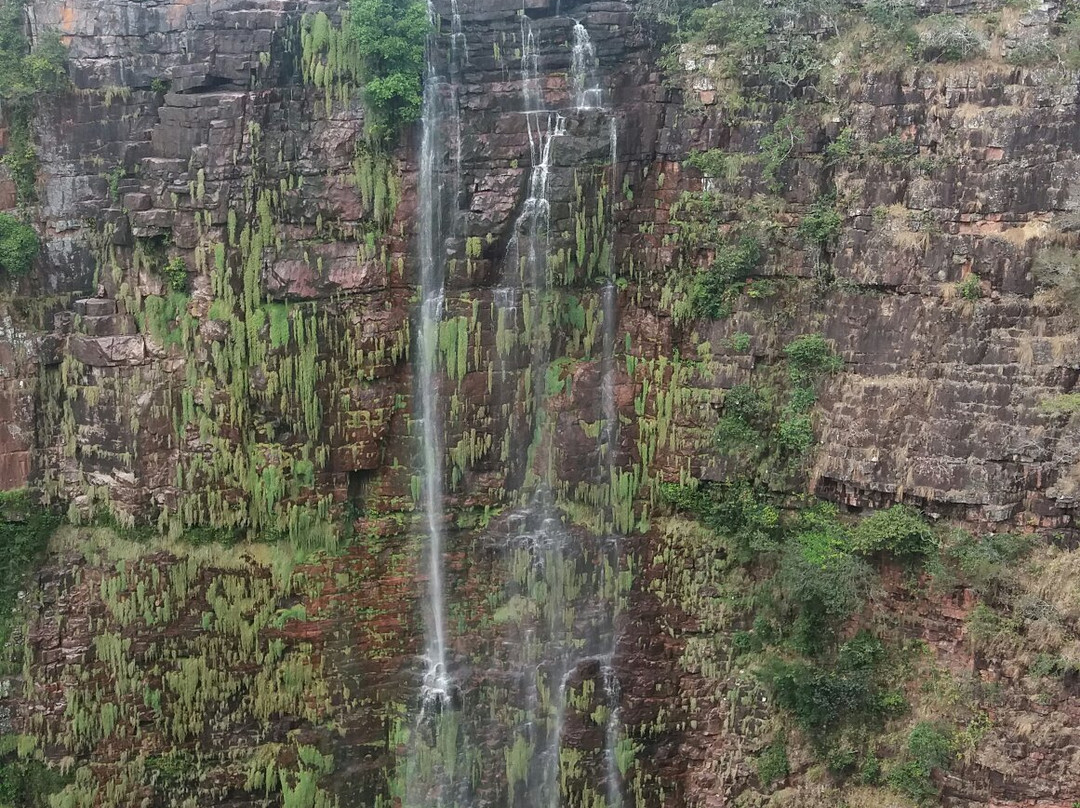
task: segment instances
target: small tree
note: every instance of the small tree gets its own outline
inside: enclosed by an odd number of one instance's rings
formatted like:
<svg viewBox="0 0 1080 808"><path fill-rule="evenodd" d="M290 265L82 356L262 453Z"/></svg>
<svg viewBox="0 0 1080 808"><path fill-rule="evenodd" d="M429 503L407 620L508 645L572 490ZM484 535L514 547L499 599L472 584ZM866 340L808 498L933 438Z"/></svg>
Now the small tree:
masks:
<svg viewBox="0 0 1080 808"><path fill-rule="evenodd" d="M34 260L40 249L40 241L35 231L30 227L8 214L0 213L0 267L9 277L26 275L30 270Z"/></svg>
<svg viewBox="0 0 1080 808"><path fill-rule="evenodd" d="M424 51L429 24L425 3L414 0L352 0L351 10L352 32L361 60L361 70L365 83L364 89L365 103L370 119L368 123L369 133L377 140L420 118Z"/></svg>

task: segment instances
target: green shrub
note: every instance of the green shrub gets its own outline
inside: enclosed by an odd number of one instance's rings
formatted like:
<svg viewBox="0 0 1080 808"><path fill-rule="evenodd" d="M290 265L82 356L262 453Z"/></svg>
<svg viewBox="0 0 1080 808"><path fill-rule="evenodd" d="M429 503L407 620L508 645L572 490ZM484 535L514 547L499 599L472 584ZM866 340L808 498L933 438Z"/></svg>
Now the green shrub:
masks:
<svg viewBox="0 0 1080 808"><path fill-rule="evenodd" d="M66 51L55 31L42 32L32 50L25 33L24 4L21 0L9 0L0 7L0 99L8 126L7 150L2 161L12 174L20 206L34 201L37 158L31 137L30 124L35 104L43 96L58 92L67 85Z"/></svg>
<svg viewBox="0 0 1080 808"><path fill-rule="evenodd" d="M794 647L802 654L817 655L832 645L839 630L851 616L862 607L872 579L872 571L865 561L845 551L846 537L838 525L829 529L820 529L802 532L783 548L776 580L781 599L782 616L788 626Z"/></svg>
<svg viewBox="0 0 1080 808"><path fill-rule="evenodd" d="M732 350L741 353L745 353L750 350L751 343L751 339L750 335L744 332L738 332L732 335L730 342Z"/></svg>
<svg viewBox="0 0 1080 808"><path fill-rule="evenodd" d="M826 147L824 152L827 165L835 165L858 155L858 145L853 130L845 127Z"/></svg>
<svg viewBox="0 0 1080 808"><path fill-rule="evenodd" d="M900 706L877 682L879 668L885 657L884 648L879 640L864 632L842 645L833 664L817 664L801 661L790 662L773 658L758 673L771 690L778 705L789 712L800 727L817 746L821 747L830 734L846 725L876 722L897 711Z"/></svg>
<svg viewBox="0 0 1080 808"><path fill-rule="evenodd" d="M982 297L981 279L976 273L970 273L957 285L957 291L962 298L969 301L975 301Z"/></svg>
<svg viewBox="0 0 1080 808"><path fill-rule="evenodd" d="M2 747L0 754L0 806L10 806L14 808L46 808L50 805L49 796L60 789L64 780L55 770L49 768L42 760L20 760L17 756L15 745L16 736L9 735L1 739Z"/></svg>
<svg viewBox="0 0 1080 808"><path fill-rule="evenodd" d="M804 454L814 443L813 421L810 415L803 413L790 413L780 420L777 427L777 441L780 447L791 454L800 455Z"/></svg>
<svg viewBox="0 0 1080 808"><path fill-rule="evenodd" d="M917 12L914 0L868 0L865 7L865 11L867 18L872 25L885 32L894 40L899 40L906 44L918 39L912 27L917 20Z"/></svg>
<svg viewBox="0 0 1080 808"><path fill-rule="evenodd" d="M1074 0L1070 0L1063 10L1060 21L1062 28L1060 38L1064 45L1063 62L1067 68L1074 70L1080 69L1080 5Z"/></svg>
<svg viewBox="0 0 1080 808"><path fill-rule="evenodd" d="M730 549L737 560L746 561L759 553L775 551L780 545L784 533L779 511L766 500L765 496L744 480L696 487L667 484L661 486L661 497L676 508L694 516L709 528L730 541Z"/></svg>
<svg viewBox="0 0 1080 808"><path fill-rule="evenodd" d="M1007 63L1018 66L1027 67L1050 63L1056 60L1058 56L1056 49L1050 41L1021 41L1007 53L1005 59Z"/></svg>
<svg viewBox="0 0 1080 808"><path fill-rule="evenodd" d="M987 649L1003 638L1007 638L1013 631L1013 625L985 603L978 603L969 615L967 621L967 636L969 641L974 649Z"/></svg>
<svg viewBox="0 0 1080 808"><path fill-rule="evenodd" d="M1080 305L1080 252L1059 246L1041 248L1036 254L1032 269L1034 277L1040 287L1055 291L1065 303L1075 307Z"/></svg>
<svg viewBox="0 0 1080 808"><path fill-rule="evenodd" d="M1071 415L1080 411L1080 393L1067 393L1057 395L1043 400L1037 405L1037 409L1041 412L1054 415Z"/></svg>
<svg viewBox="0 0 1080 808"><path fill-rule="evenodd" d="M912 140L893 134L885 137L873 144L870 150L872 154L888 163L905 163L918 152L918 145Z"/></svg>
<svg viewBox="0 0 1080 808"><path fill-rule="evenodd" d="M817 398L815 391L812 387L795 387L790 392L786 409L793 413L799 413L808 412L816 402Z"/></svg>
<svg viewBox="0 0 1080 808"><path fill-rule="evenodd" d="M858 780L861 784L872 786L880 784L882 777L882 773L881 762L875 753L871 752L864 758L858 774Z"/></svg>
<svg viewBox="0 0 1080 808"><path fill-rule="evenodd" d="M719 69L726 78L735 78L751 64L751 55L756 51L764 48L772 21L770 10L755 0L724 0L708 7L695 9L689 16L682 37L701 45L713 45L719 48Z"/></svg>
<svg viewBox="0 0 1080 808"><path fill-rule="evenodd" d="M829 747L825 755L826 766L830 773L838 777L845 777L853 771L858 761L858 752L850 743L842 742L838 745Z"/></svg>
<svg viewBox="0 0 1080 808"><path fill-rule="evenodd" d="M833 350L822 334L808 334L796 338L785 346L784 353L787 360L792 381L798 384L808 384L822 374L837 372L843 367L843 360Z"/></svg>
<svg viewBox="0 0 1080 808"><path fill-rule="evenodd" d="M936 800L939 792L931 777L934 770L947 768L954 754L954 745L951 736L931 722L921 721L911 730L903 760L890 771L888 778L889 785L920 804L927 804Z"/></svg>
<svg viewBox="0 0 1080 808"><path fill-rule="evenodd" d="M730 389L725 393L723 401L723 410L725 415L731 415L749 423L755 421L766 413L766 406L762 394L748 384L741 384Z"/></svg>
<svg viewBox="0 0 1080 808"><path fill-rule="evenodd" d="M964 582L982 597L994 601L1000 601L1006 592L1011 590L1016 582L1016 576L1012 566L1031 551L1033 544L1028 536L1008 534L988 534L977 538L965 531L960 531L953 542L947 547L944 554L955 563Z"/></svg>
<svg viewBox="0 0 1080 808"><path fill-rule="evenodd" d="M361 70L365 83L364 88L365 106L369 116L368 130L374 139L386 138L397 132L401 127L417 120L420 116L425 44L429 26L426 4L420 0L352 0L350 16L353 36L361 59Z"/></svg>
<svg viewBox="0 0 1080 808"><path fill-rule="evenodd" d="M834 242L840 233L843 221L841 214L836 208L835 195L826 195L815 201L810 210L802 219L798 227L798 232L801 237L810 243L823 248L827 247Z"/></svg>
<svg viewBox="0 0 1080 808"><path fill-rule="evenodd" d="M8 214L0 213L0 269L10 277L28 274L40 249L40 240L34 230Z"/></svg>
<svg viewBox="0 0 1080 808"><path fill-rule="evenodd" d="M32 501L27 490L0 492L0 547L4 548L0 556L0 648L5 647L10 629L11 612L26 573L43 556L49 537L59 524L59 518Z"/></svg>
<svg viewBox="0 0 1080 808"><path fill-rule="evenodd" d="M762 157L762 175L772 191L778 192L782 189L778 177L779 170L796 149L805 139L805 132L797 123L791 114L784 114L773 126L770 132L760 139L759 146Z"/></svg>
<svg viewBox="0 0 1080 808"><path fill-rule="evenodd" d="M710 269L698 275L690 291L690 305L696 315L714 318L726 317L730 310L731 298L756 268L762 257L761 246L753 236L744 236L736 244L720 247Z"/></svg>
<svg viewBox="0 0 1080 808"><path fill-rule="evenodd" d="M864 554L888 553L901 558L926 555L934 548L936 541L933 531L918 512L911 508L898 504L864 518L852 532L852 546L855 551Z"/></svg>
<svg viewBox="0 0 1080 808"><path fill-rule="evenodd" d="M707 177L716 178L724 176L729 172L729 154L720 149L711 149L706 151L692 150L686 160L686 164L697 169Z"/></svg>
<svg viewBox="0 0 1080 808"><path fill-rule="evenodd" d="M42 34L32 50L25 34L24 1L10 0L0 7L0 97L10 105L23 101L33 102L36 96L62 90L67 84L66 64L67 54L56 31L47 31Z"/></svg>
<svg viewBox="0 0 1080 808"><path fill-rule="evenodd" d="M782 741L778 741L767 747L756 760L755 766L760 783L764 787L768 787L786 778L789 773L789 762L786 749L786 744Z"/></svg>
<svg viewBox="0 0 1080 808"><path fill-rule="evenodd" d="M176 292L186 292L188 284L188 272L185 260L181 257L175 257L165 267L164 273L172 290Z"/></svg>

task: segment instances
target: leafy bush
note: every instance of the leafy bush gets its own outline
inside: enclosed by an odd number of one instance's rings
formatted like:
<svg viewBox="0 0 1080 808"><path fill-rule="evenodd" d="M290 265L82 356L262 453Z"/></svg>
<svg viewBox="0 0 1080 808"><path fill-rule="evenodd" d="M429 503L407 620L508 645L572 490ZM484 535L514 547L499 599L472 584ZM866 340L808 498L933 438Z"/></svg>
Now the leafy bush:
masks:
<svg viewBox="0 0 1080 808"><path fill-rule="evenodd" d="M1005 59L1009 64L1025 67L1030 67L1054 61L1057 57L1056 49L1050 41L1021 41L1006 54Z"/></svg>
<svg viewBox="0 0 1080 808"><path fill-rule="evenodd" d="M835 523L832 527L801 532L795 540L784 547L776 580L782 600L782 615L789 626L794 647L803 654L816 655L831 646L840 627L861 607L870 586L872 572L867 562L846 552L846 535Z"/></svg>
<svg viewBox="0 0 1080 808"><path fill-rule="evenodd" d="M868 0L865 7L865 12L869 21L875 26L895 34L900 34L908 31L917 20L917 12L914 0Z"/></svg>
<svg viewBox="0 0 1080 808"><path fill-rule="evenodd" d="M0 213L0 267L9 277L26 275L30 270L40 249L40 241L35 231L30 227L8 214Z"/></svg>
<svg viewBox="0 0 1080 808"><path fill-rule="evenodd" d="M58 91L66 85L66 51L55 31L44 32L32 50L25 34L24 13L24 3L19 0L10 0L0 7L0 97L9 104L21 102L32 102L38 95Z"/></svg>
<svg viewBox="0 0 1080 808"><path fill-rule="evenodd" d="M1040 412L1057 415L1071 415L1080 411L1080 393L1068 393L1057 395L1040 401L1037 408Z"/></svg>
<svg viewBox="0 0 1080 808"><path fill-rule="evenodd" d="M852 534L852 546L855 551L863 554L890 553L901 558L925 555L937 544L933 531L918 512L911 508L901 505L895 505L885 510L878 511L859 522Z"/></svg>
<svg viewBox="0 0 1080 808"><path fill-rule="evenodd" d="M980 299L982 295L981 280L978 275L974 273L969 273L958 285L957 290L962 299L973 301Z"/></svg>
<svg viewBox="0 0 1080 808"><path fill-rule="evenodd" d="M791 114L784 114L774 125L770 132L760 139L759 146L762 156L762 175L771 189L778 193L781 189L777 174L783 165L805 139L805 132L797 123Z"/></svg>
<svg viewBox="0 0 1080 808"><path fill-rule="evenodd" d="M1015 584L1015 574L1010 567L1028 554L1032 548L1032 540L1027 536L1008 534L992 534L976 537L965 531L958 531L953 542L945 549L945 555L955 563L962 578L975 592L992 601L999 601Z"/></svg>
<svg viewBox="0 0 1080 808"><path fill-rule="evenodd" d="M1067 68L1075 70L1080 69L1080 4L1073 0L1068 0L1064 7L1059 23L1061 24L1061 39L1064 44L1063 62Z"/></svg>
<svg viewBox="0 0 1080 808"><path fill-rule="evenodd" d="M756 50L764 48L771 21L770 10L755 0L722 0L716 4L694 10L689 16L684 32L684 37L698 43L719 45L722 49L721 56L724 71L728 78L733 77L742 69L750 65L750 56Z"/></svg>
<svg viewBox="0 0 1080 808"><path fill-rule="evenodd" d="M813 423L811 417L804 413L792 413L781 419L777 427L777 441L781 448L795 455L802 455L813 445L814 441Z"/></svg>
<svg viewBox="0 0 1080 808"><path fill-rule="evenodd" d="M810 210L802 219L798 227L798 234L809 242L823 248L828 246L835 241L841 230L843 220L836 206L835 196L825 195L815 201Z"/></svg>
<svg viewBox="0 0 1080 808"><path fill-rule="evenodd" d="M826 145L824 153L827 165L835 165L858 154L858 146L853 129L845 128L831 141Z"/></svg>
<svg viewBox="0 0 1080 808"><path fill-rule="evenodd" d="M778 741L767 747L757 759L755 765L760 783L766 788L777 782L782 780L788 776L790 770L786 747L783 741Z"/></svg>
<svg viewBox="0 0 1080 808"><path fill-rule="evenodd" d="M743 332L737 332L731 336L730 344L733 350L740 353L744 353L750 350L751 344L751 338L750 334Z"/></svg>
<svg viewBox="0 0 1080 808"><path fill-rule="evenodd" d="M801 661L789 662L777 659L770 660L760 672L761 678L772 691L774 698L780 707L790 712L798 725L820 749L830 734L849 724L878 721L897 711L901 705L878 685L879 668L885 657L884 648L879 640L864 631L841 646L834 663L819 665Z"/></svg>
<svg viewBox="0 0 1080 808"><path fill-rule="evenodd" d="M67 86L66 52L56 31L43 32L32 50L25 33L24 4L21 0L9 0L0 7L0 103L4 108L9 129L7 151L2 160L12 174L20 205L26 205L34 199L37 158L30 134L30 121L35 103L44 95L57 92Z"/></svg>
<svg viewBox="0 0 1080 808"><path fill-rule="evenodd" d="M725 176L729 171L730 157L728 153L720 149L711 149L706 151L692 150L685 161L687 165L697 169L705 176L715 178Z"/></svg>
<svg viewBox="0 0 1080 808"><path fill-rule="evenodd" d="M806 384L811 382L821 374L837 372L843 365L843 360L833 350L822 334L807 334L796 338L785 346L784 353L787 359L792 380L797 384Z"/></svg>
<svg viewBox="0 0 1080 808"><path fill-rule="evenodd" d="M732 553L741 561L749 560L757 553L774 551L779 547L783 534L779 511L746 481L741 480L722 484L694 487L669 484L661 485L661 497L679 510L689 513L719 535L730 540Z"/></svg>
<svg viewBox="0 0 1080 808"><path fill-rule="evenodd" d="M974 649L987 649L1013 632L1014 626L1000 615L986 603L978 603L969 615L967 621L967 637Z"/></svg>
<svg viewBox="0 0 1080 808"><path fill-rule="evenodd" d="M745 236L736 244L723 247L718 251L711 268L697 276L690 292L690 303L693 311L700 316L718 318L726 316L730 309L730 297L757 267L762 255L759 242L751 236Z"/></svg>
<svg viewBox="0 0 1080 808"><path fill-rule="evenodd" d="M361 71L364 78L365 106L369 114L368 131L377 139L392 135L401 127L418 119L420 115L425 42L429 28L426 4L418 0L352 0L350 16L353 36L362 62Z"/></svg>
<svg viewBox="0 0 1080 808"><path fill-rule="evenodd" d="M904 760L892 769L887 777L890 786L921 804L928 804L938 798L938 790L932 779L932 774L935 769L947 768L954 752L952 738L936 725L929 722L924 721L918 723L910 732Z"/></svg>
<svg viewBox="0 0 1080 808"><path fill-rule="evenodd" d="M725 415L731 415L745 421L752 422L761 417L766 411L765 403L762 394L747 384L742 384L729 389L724 396L723 405Z"/></svg>
<svg viewBox="0 0 1080 808"><path fill-rule="evenodd" d="M58 772L48 767L43 761L26 759L22 760L17 757L17 735L8 735L0 739L0 806L8 806L22 808L46 808L50 805L49 796L60 789L64 779Z"/></svg>
<svg viewBox="0 0 1080 808"><path fill-rule="evenodd" d="M188 283L188 272L186 263L182 257L174 257L166 266L164 272L170 286L173 291L178 292L186 292Z"/></svg>
<svg viewBox="0 0 1080 808"><path fill-rule="evenodd" d="M885 137L873 144L870 150L872 154L889 163L904 163L918 152L918 145L912 140L893 134Z"/></svg>
<svg viewBox="0 0 1080 808"><path fill-rule="evenodd" d="M957 16L950 14L941 14L930 19L928 28L921 36L922 57L929 61L957 62L973 58L986 52L988 45L985 39L968 24Z"/></svg>

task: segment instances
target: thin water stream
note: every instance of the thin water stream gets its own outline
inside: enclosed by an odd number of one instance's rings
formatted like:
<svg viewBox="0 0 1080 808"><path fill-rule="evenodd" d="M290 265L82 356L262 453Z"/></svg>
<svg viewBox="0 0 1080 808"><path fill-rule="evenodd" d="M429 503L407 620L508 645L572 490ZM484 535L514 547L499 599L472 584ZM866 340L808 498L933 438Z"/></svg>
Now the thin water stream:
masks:
<svg viewBox="0 0 1080 808"><path fill-rule="evenodd" d="M508 239L498 285L491 289L491 311L499 333L516 330L517 353L499 348L492 374L493 400L501 401L520 423L505 463L525 470L506 493L514 509L504 517L501 547L511 574L506 597L528 603L532 617L524 623L508 664L518 683L518 717L510 730L513 746L529 750L523 784L509 783L508 804L522 808L562 808L567 802L563 742L572 716L571 693L581 700L587 682L595 684L604 709L602 758L595 758L598 802L616 808L622 805L617 753L620 733L620 686L614 665L617 608L607 576L618 573L618 537L596 537L597 546L586 550L568 527L557 505L558 470L542 459L552 456L545 379L554 359L553 320L560 295L550 279L552 173L568 170L556 160L571 119L589 119L590 131L606 121L610 143L610 187L615 183L617 124L604 110L604 96L598 80L596 51L584 24L573 20L570 83L573 107L561 110L546 105L540 38L529 15L521 15L520 102L530 159L525 194ZM447 59L437 58L438 14L428 0L432 26L423 96L419 172L419 291L416 384L425 535L425 653L422 692L405 803L410 808L470 805L469 788L460 782L461 757L454 744L469 745L467 734L486 719L457 710L469 663L452 658L447 616L445 474L447 462L443 420L448 394L440 390L439 328L458 301L446 297L449 246L468 235L457 231L463 184L460 98L469 46L457 0L452 0ZM598 473L614 501L618 459L618 409L615 392L618 297L614 259L610 257L598 293L602 323L599 400Z"/></svg>

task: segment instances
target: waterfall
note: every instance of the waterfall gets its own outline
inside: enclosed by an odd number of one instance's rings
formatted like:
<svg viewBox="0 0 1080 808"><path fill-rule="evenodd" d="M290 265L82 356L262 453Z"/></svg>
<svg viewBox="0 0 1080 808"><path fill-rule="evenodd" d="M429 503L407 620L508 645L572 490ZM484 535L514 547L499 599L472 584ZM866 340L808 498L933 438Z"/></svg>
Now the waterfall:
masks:
<svg viewBox="0 0 1080 808"><path fill-rule="evenodd" d="M422 501L427 537L425 553L428 589L424 612L426 641L421 713L442 708L448 700L452 683L448 663L444 570L443 493L444 448L442 444L442 406L437 374L437 343L445 307L444 292L446 265L444 244L449 234L446 174L452 171L450 190L456 207L461 185L461 126L456 79L458 34L461 24L455 0L451 58L445 75L436 67L437 13L431 0L427 9L431 28L427 49L427 72L423 88L418 189L419 211L419 307L416 408L421 430ZM449 144L453 164L447 167L444 156Z"/></svg>
<svg viewBox="0 0 1080 808"><path fill-rule="evenodd" d="M508 509L488 535L506 564L504 616L493 616L501 634L489 670L477 659L452 659L448 615L446 586L444 480L456 437L442 421L454 405L441 364L440 329L466 305L480 306L474 294L457 292L452 259L463 245L468 261L480 257L468 196L474 178L462 176L461 98L470 88L462 77L469 50L456 0L450 0L450 23L440 34L433 6L423 99L418 187L419 300L417 330L415 414L420 441L421 496L425 530L425 663L419 719L412 729L404 795L406 808L455 808L473 803L475 768L485 744L498 737L506 742L507 808L560 808L584 788L594 804L622 805L617 752L620 734L619 683L614 667L616 636L618 539L566 519L560 506L570 477L559 474L563 456L548 398L562 365L560 328L570 299L580 312L579 296L590 296L593 327L602 328L602 340L575 361L601 362L596 400L599 448L596 467L585 466L590 490L604 492L596 473L615 497L619 413L615 394L618 299L614 258L594 260L575 277L555 277L548 259L565 229L566 189L579 173L558 146L585 131L593 140L581 144L596 151L597 135L610 140L610 190L615 182L617 124L603 110L593 45L583 25L563 18L536 22L520 15L520 109L514 130L528 163L522 200L509 228L500 276L489 277L490 314L496 337L488 375L490 404L507 418L502 454ZM555 109L546 100L540 40L554 31L572 35L573 108ZM606 710L592 737L604 739L588 748L587 783L573 756L582 751L562 747L601 706ZM508 710L475 711L473 698L485 688L505 688ZM610 217L611 205L598 196L596 202ZM600 176L594 159L585 176ZM594 269L607 273L596 287Z"/></svg>
<svg viewBox="0 0 1080 808"><path fill-rule="evenodd" d="M451 0L451 57L452 65L460 65L463 59L466 64L468 63L467 44L467 40L463 30L459 7L459 0Z"/></svg>
<svg viewBox="0 0 1080 808"><path fill-rule="evenodd" d="M423 479L423 501L427 530L428 607L425 615L427 631L426 670L424 677L424 701L441 700L449 690L446 651L446 626L443 579L442 482L442 454L438 392L436 382L436 349L443 308L444 267L437 252L437 228L441 229L442 211L442 194L437 191L436 163L439 157L441 115L440 82L430 63L424 90L422 114L422 138L419 181L420 215L420 299L419 354L417 380L417 404L422 427L421 444Z"/></svg>
<svg viewBox="0 0 1080 808"><path fill-rule="evenodd" d="M619 769L617 752L619 736L621 730L620 711L620 692L619 683L610 657L603 670L603 681L605 701L609 711L605 729L605 741L604 758L605 762L606 808L622 808L622 795L620 785L621 773Z"/></svg>
<svg viewBox="0 0 1080 808"><path fill-rule="evenodd" d="M614 220L608 220L609 242L607 275L602 292L603 337L602 350L601 407L603 426L601 431L602 451L601 457L608 487L609 511L612 524L616 524L614 513L617 485L618 410L615 395L615 351L618 308L614 240ZM608 659L604 672L604 686L609 712L605 730L605 773L607 808L621 808L621 773L618 767L617 749L620 730L619 683L613 664L618 636L613 616ZM618 142L618 123L613 115L608 121L609 143L610 187L613 195L617 192ZM614 535L615 556L618 560L618 537Z"/></svg>
<svg viewBox="0 0 1080 808"><path fill-rule="evenodd" d="M588 32L582 22L574 20L571 68L571 83L574 95L575 105L578 110L596 109L602 107L603 97L595 76L596 57L595 50Z"/></svg>

